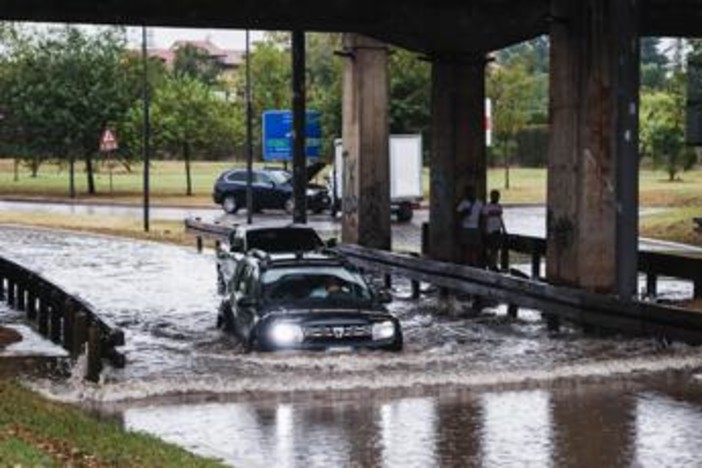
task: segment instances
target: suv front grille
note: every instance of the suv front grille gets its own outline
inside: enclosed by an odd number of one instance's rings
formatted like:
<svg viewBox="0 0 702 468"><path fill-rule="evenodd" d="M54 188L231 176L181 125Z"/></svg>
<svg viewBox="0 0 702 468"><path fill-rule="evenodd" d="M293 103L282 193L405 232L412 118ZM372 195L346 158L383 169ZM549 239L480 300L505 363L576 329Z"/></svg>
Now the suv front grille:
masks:
<svg viewBox="0 0 702 468"><path fill-rule="evenodd" d="M334 326L321 325L317 326L309 326L305 327L304 332L305 339L309 339L313 340L318 339L341 339L364 338L370 337L372 334L372 329L370 325L346 325Z"/></svg>

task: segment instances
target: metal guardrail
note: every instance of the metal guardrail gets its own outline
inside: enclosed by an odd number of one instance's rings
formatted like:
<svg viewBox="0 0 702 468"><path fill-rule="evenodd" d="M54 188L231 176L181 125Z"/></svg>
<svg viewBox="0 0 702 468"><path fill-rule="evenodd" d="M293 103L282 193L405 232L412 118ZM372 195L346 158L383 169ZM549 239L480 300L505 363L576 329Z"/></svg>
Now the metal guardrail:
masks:
<svg viewBox="0 0 702 468"><path fill-rule="evenodd" d="M439 287L492 299L515 306L539 310L545 313L554 328L558 326L557 318L564 318L576 323L641 335L663 337L695 344L702 344L702 314L684 308L664 306L642 301L622 301L613 296L597 294L571 288L561 287L510 276L500 273L384 251L370 249L354 245L343 245L337 248L359 267L380 273L399 275L417 281L429 282Z"/></svg>
<svg viewBox="0 0 702 468"><path fill-rule="evenodd" d="M702 258L687 256L679 254L667 254L658 252L638 251L638 270L647 275L647 296L657 296L657 280L659 276L665 276L692 281L694 285L694 298L702 297ZM545 257L547 244L545 239L519 235L508 235L504 247L508 251L517 252L531 256L531 277L535 279L539 277L541 259ZM502 269L506 271L510 268L508 256L503 250L502 257Z"/></svg>
<svg viewBox="0 0 702 468"><path fill-rule="evenodd" d="M644 301L623 301L613 296L603 295L566 287L555 286L539 281L541 262L546 253L546 240L534 237L517 235L508 235L501 256L501 268L509 272L509 251L531 256L531 279L527 279L465 266L435 261L420 257L416 254L403 254L364 248L356 245L343 245L336 248L361 268L387 275L399 275L413 280L413 290L418 291L418 282L427 282L439 287L493 299L509 304L511 316L515 314L518 307L540 310L544 313L551 328L556 328L561 317L577 323L642 335L660 336L696 344L702 343L702 314L681 307L666 306ZM650 292L658 274L695 281L695 294L702 292L702 259L654 252L639 252L639 268L647 274ZM185 231L198 237L198 244L201 248L202 239L227 240L232 226L208 224L198 219L188 219Z"/></svg>
<svg viewBox="0 0 702 468"><path fill-rule="evenodd" d="M38 332L55 343L61 345L74 359L82 353L86 344L88 362L85 379L97 382L102 370L102 360L107 359L114 367L125 367L125 356L114 347L125 345L124 332L99 316L92 306L84 300L73 296L62 288L42 276L11 260L0 258L0 298L5 300L9 305L17 310L26 312L28 320L34 323Z"/></svg>

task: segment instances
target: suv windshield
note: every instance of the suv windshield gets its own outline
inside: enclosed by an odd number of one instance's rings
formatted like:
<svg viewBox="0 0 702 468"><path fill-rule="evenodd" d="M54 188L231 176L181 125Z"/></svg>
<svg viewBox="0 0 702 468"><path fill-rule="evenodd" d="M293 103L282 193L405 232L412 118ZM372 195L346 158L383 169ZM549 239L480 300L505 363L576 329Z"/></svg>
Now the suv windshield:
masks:
<svg viewBox="0 0 702 468"><path fill-rule="evenodd" d="M281 185L286 183L292 178L291 174L285 171L271 171L267 173L271 178L277 185Z"/></svg>
<svg viewBox="0 0 702 468"><path fill-rule="evenodd" d="M348 269L342 266L319 266L303 265L301 266L289 266L269 269L263 273L261 278L263 295L264 300L268 302L278 302L317 301L350 303L367 302L371 300L371 292L362 277L356 271Z"/></svg>

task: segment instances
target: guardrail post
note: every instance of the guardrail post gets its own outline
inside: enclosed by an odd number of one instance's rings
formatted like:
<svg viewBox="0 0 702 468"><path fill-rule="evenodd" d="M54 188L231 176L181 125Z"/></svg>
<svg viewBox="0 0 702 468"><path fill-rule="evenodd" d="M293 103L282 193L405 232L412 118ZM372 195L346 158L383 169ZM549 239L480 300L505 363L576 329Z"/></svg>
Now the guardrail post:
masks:
<svg viewBox="0 0 702 468"><path fill-rule="evenodd" d="M500 269L503 271L509 271L510 262L509 255L508 241L507 236L504 237L502 247L500 251Z"/></svg>
<svg viewBox="0 0 702 468"><path fill-rule="evenodd" d="M16 309L20 311L25 311L26 305L26 276L25 274L18 275L18 279L16 287L17 288L16 297Z"/></svg>
<svg viewBox="0 0 702 468"><path fill-rule="evenodd" d="M86 380L97 383L99 380L102 369L102 354L101 333L100 329L96 324L92 324L89 329L87 356L87 363Z"/></svg>
<svg viewBox="0 0 702 468"><path fill-rule="evenodd" d="M421 251L422 255L428 255L429 249L429 223L427 222L422 223L421 240Z"/></svg>
<svg viewBox="0 0 702 468"><path fill-rule="evenodd" d="M558 332L560 329L560 318L558 315L552 314L544 314L545 320L546 318L547 327L548 331L553 332Z"/></svg>
<svg viewBox="0 0 702 468"><path fill-rule="evenodd" d="M657 274L650 272L646 272L646 295L650 297L657 297Z"/></svg>
<svg viewBox="0 0 702 468"><path fill-rule="evenodd" d="M693 295L695 299L700 298L702 298L702 277L698 277L694 280L694 284Z"/></svg>
<svg viewBox="0 0 702 468"><path fill-rule="evenodd" d="M512 304L508 304L507 313L510 318L517 318L518 316L518 311L519 309L517 305Z"/></svg>
<svg viewBox="0 0 702 468"><path fill-rule="evenodd" d="M57 344L61 343L62 328L61 320L62 322L64 304L54 295L52 295L51 307L50 316L50 337L51 341Z"/></svg>
<svg viewBox="0 0 702 468"><path fill-rule="evenodd" d="M37 309L37 290L38 284L35 278L32 278L31 284L28 289L27 294L27 304L26 311L28 320L33 321L36 319Z"/></svg>
<svg viewBox="0 0 702 468"><path fill-rule="evenodd" d="M392 275L388 274L385 274L384 277L384 287L389 290L390 289L392 288Z"/></svg>
<svg viewBox="0 0 702 468"><path fill-rule="evenodd" d="M0 299L5 299L5 276L4 267L0 266Z"/></svg>
<svg viewBox="0 0 702 468"><path fill-rule="evenodd" d="M532 252L531 263L531 278L537 280L540 278L541 268L541 255L537 252Z"/></svg>
<svg viewBox="0 0 702 468"><path fill-rule="evenodd" d="M203 249L203 240L202 236L197 236L196 240L197 244L197 249L198 253L202 253Z"/></svg>
<svg viewBox="0 0 702 468"><path fill-rule="evenodd" d="M71 345L70 352L73 357L77 357L81 354L83 346L88 339L88 319L86 314L83 311L75 313L73 335L73 341Z"/></svg>
<svg viewBox="0 0 702 468"><path fill-rule="evenodd" d="M13 277L14 276L11 272L7 278L7 302L10 307L15 307L15 281Z"/></svg>
<svg viewBox="0 0 702 468"><path fill-rule="evenodd" d="M48 335L50 307L51 307L50 300L50 292L48 289L48 285L44 284L40 291L40 299L38 315L37 320L37 325L38 331L43 337Z"/></svg>
<svg viewBox="0 0 702 468"><path fill-rule="evenodd" d="M64 348L71 352L72 350L75 316L75 307L73 302L69 297L65 302L64 311L64 315L62 323L63 329L63 344Z"/></svg>

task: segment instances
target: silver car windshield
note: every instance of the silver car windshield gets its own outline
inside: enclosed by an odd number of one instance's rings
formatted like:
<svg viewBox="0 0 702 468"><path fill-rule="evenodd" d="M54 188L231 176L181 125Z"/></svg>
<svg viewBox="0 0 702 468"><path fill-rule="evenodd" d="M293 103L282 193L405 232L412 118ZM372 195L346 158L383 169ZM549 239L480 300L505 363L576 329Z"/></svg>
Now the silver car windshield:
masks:
<svg viewBox="0 0 702 468"><path fill-rule="evenodd" d="M274 268L264 272L261 277L264 299L272 302L289 301L316 300L354 302L366 302L371 300L372 296L371 292L361 275L355 271L343 267L321 266L295 266L289 267Z"/></svg>

